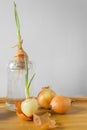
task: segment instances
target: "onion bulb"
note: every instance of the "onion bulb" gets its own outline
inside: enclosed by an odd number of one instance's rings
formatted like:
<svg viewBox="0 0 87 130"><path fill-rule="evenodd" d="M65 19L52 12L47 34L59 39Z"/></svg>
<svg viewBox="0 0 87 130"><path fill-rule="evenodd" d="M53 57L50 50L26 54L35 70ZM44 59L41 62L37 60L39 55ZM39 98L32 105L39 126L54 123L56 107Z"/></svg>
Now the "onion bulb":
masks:
<svg viewBox="0 0 87 130"><path fill-rule="evenodd" d="M38 109L38 104L37 99L30 97L32 98L29 98L25 100L21 103L21 109L24 114L29 117L31 117Z"/></svg>
<svg viewBox="0 0 87 130"><path fill-rule="evenodd" d="M41 91L39 93L37 97L38 103L40 106L41 107L45 108L49 108L50 107L50 103L52 99L56 94L52 89L51 90L49 86L47 87L43 87Z"/></svg>
<svg viewBox="0 0 87 130"><path fill-rule="evenodd" d="M69 109L71 105L71 101L68 97L64 96L55 96L52 100L50 104L53 111L57 113L61 113L61 114L66 112L67 110L68 112L68 108Z"/></svg>

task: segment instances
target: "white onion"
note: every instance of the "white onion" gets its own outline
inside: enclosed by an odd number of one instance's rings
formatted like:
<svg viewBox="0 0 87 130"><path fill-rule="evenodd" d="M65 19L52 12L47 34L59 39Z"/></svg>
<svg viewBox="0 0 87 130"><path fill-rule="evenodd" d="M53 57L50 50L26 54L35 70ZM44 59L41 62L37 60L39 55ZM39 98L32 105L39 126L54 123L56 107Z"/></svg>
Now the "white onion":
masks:
<svg viewBox="0 0 87 130"><path fill-rule="evenodd" d="M25 100L21 103L21 109L24 114L29 117L30 117L36 112L38 108L38 104L37 99L33 98L29 98Z"/></svg>

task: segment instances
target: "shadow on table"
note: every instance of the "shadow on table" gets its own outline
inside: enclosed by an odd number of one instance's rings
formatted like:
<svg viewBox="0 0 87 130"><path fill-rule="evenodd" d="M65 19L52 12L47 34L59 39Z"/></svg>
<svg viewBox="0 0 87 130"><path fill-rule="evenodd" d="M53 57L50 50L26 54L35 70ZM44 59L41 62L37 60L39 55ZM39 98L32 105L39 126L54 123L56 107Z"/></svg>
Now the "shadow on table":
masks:
<svg viewBox="0 0 87 130"><path fill-rule="evenodd" d="M0 108L0 121L8 119L16 115L15 112L10 111L5 108Z"/></svg>
<svg viewBox="0 0 87 130"><path fill-rule="evenodd" d="M72 113L73 115L76 114L80 114L84 112L85 111L87 111L87 108L86 108L82 106L72 106L72 108L66 113L71 115Z"/></svg>

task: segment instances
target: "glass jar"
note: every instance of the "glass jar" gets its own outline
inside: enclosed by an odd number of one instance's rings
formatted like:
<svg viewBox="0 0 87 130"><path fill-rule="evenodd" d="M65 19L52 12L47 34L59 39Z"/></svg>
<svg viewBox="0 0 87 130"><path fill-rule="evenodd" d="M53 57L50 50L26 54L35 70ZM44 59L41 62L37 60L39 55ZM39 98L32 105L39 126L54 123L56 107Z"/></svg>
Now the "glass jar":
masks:
<svg viewBox="0 0 87 130"><path fill-rule="evenodd" d="M9 110L15 111L15 104L17 101L21 101L25 99L26 97L26 95L25 92L26 94L25 83L26 85L25 80L25 73L26 75L25 62L23 61L12 61L8 64L7 71L7 93L6 104L6 108ZM28 67L29 79L31 79L34 73L32 62L29 61L28 63ZM31 95L29 96L32 96L32 93L34 92L30 93ZM32 86L34 84L31 84L31 88Z"/></svg>

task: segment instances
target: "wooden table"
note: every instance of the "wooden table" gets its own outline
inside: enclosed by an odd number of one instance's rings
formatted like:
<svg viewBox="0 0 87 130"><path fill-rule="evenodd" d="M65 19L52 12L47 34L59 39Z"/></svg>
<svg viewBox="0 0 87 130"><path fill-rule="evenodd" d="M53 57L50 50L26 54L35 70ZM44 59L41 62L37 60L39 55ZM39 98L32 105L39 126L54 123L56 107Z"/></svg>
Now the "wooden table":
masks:
<svg viewBox="0 0 87 130"><path fill-rule="evenodd" d="M52 117L51 118L55 120L59 126L58 128L52 129L53 130L87 130L87 98L72 98L73 102L71 107L69 111L65 114L59 115L61 114L56 114L52 115ZM6 110L4 102L3 104L1 99L0 101L0 130L43 130L41 129L36 126L35 125L32 121L24 121L19 118L15 113L16 112L13 112Z"/></svg>

